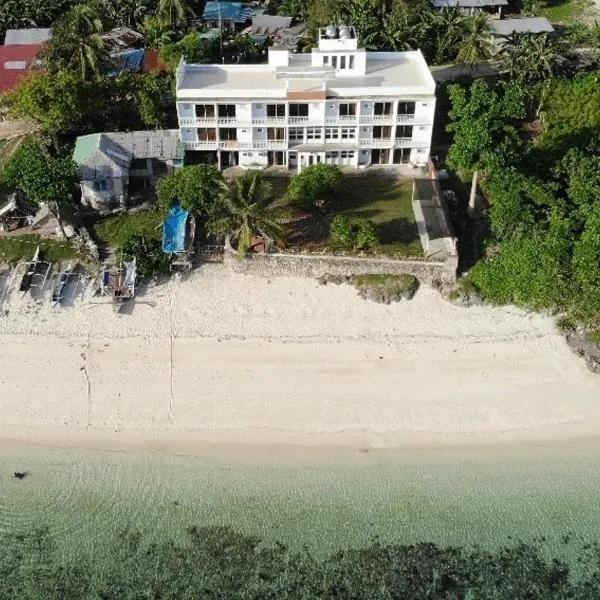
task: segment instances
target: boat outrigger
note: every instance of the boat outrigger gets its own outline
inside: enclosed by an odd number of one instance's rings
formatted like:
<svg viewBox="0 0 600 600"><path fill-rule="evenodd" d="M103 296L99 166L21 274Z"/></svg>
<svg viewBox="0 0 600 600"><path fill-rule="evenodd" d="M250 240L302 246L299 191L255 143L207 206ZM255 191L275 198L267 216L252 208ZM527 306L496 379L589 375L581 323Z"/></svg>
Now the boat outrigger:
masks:
<svg viewBox="0 0 600 600"><path fill-rule="evenodd" d="M26 269L19 286L19 291L25 293L31 289L33 278L40 262L40 246L37 246L35 252L31 261L26 264Z"/></svg>
<svg viewBox="0 0 600 600"><path fill-rule="evenodd" d="M58 273L56 281L52 291L52 295L51 300L53 307L59 307L63 299L65 290L70 279L74 274L74 267L72 263L69 263L65 271Z"/></svg>
<svg viewBox="0 0 600 600"><path fill-rule="evenodd" d="M169 215L163 223L163 239L162 246L164 252L172 256L171 268L179 268L185 271L189 271L192 267L192 261L194 254L194 246L196 227L196 222L193 214L183 208L178 204L174 204L171 208Z"/></svg>
<svg viewBox="0 0 600 600"><path fill-rule="evenodd" d="M135 257L130 261L121 261L119 265L115 268L106 267L101 274L100 290L102 295L111 295L114 310L118 312L124 304L135 296L135 288L137 273L137 266Z"/></svg>

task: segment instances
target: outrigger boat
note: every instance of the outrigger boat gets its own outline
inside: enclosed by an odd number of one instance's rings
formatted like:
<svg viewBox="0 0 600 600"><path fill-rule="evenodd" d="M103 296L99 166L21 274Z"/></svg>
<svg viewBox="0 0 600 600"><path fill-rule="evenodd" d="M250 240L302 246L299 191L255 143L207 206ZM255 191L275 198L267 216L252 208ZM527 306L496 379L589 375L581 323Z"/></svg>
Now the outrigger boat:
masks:
<svg viewBox="0 0 600 600"><path fill-rule="evenodd" d="M112 298L113 309L118 312L124 304L135 296L135 288L137 273L136 257L131 261L121 262L115 269L105 268L101 276L101 295L110 295Z"/></svg>
<svg viewBox="0 0 600 600"><path fill-rule="evenodd" d="M60 306L63 299L65 289L68 283L70 278L74 275L74 271L73 264L69 263L65 271L58 274L58 277L53 288L51 301L53 306L56 307Z"/></svg>
<svg viewBox="0 0 600 600"><path fill-rule="evenodd" d="M21 280L19 287L19 291L25 293L30 290L32 285L33 277L37 271L38 265L41 262L40 257L40 246L37 246L36 250L32 259L27 265L26 270Z"/></svg>

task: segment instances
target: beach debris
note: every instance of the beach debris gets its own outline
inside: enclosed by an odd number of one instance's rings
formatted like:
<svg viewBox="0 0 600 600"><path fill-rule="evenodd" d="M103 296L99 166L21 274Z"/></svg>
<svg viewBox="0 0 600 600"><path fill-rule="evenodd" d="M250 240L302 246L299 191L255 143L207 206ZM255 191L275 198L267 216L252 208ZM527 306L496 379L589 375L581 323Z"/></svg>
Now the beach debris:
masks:
<svg viewBox="0 0 600 600"><path fill-rule="evenodd" d="M398 302L404 299L408 300L412 299L419 286L419 282L417 278L411 275L405 274L376 274L354 275L338 275L326 274L318 278L319 284L324 285L331 283L338 285L343 283L347 283L354 286L358 291L360 297L369 300L379 303L389 304L393 302Z"/></svg>
<svg viewBox="0 0 600 600"><path fill-rule="evenodd" d="M21 480L25 478L27 474L27 472L23 472L17 471L18 472L14 472L14 478Z"/></svg>

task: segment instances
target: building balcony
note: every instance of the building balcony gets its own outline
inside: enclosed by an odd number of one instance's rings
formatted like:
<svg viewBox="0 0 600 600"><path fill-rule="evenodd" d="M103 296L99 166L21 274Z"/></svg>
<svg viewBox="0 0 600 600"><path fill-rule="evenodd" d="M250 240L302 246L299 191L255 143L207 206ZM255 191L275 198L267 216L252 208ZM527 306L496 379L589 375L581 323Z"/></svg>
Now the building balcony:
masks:
<svg viewBox="0 0 600 600"><path fill-rule="evenodd" d="M359 139L359 146L363 147L376 148L391 148L393 143L392 138L370 138L366 139Z"/></svg>
<svg viewBox="0 0 600 600"><path fill-rule="evenodd" d="M414 143L412 138L396 138L394 142L394 147L399 148L406 147L410 147L414 145L420 145L415 143Z"/></svg>
<svg viewBox="0 0 600 600"><path fill-rule="evenodd" d="M357 116L353 115L352 116L346 115L341 116L339 115L337 116L325 117L325 125L357 125Z"/></svg>
<svg viewBox="0 0 600 600"><path fill-rule="evenodd" d="M360 115L360 124L392 124L395 122L395 118L393 114L387 115Z"/></svg>
<svg viewBox="0 0 600 600"><path fill-rule="evenodd" d="M278 126L282 127L287 125L287 121L286 117L256 117L258 118L252 118L250 125L255 126Z"/></svg>
<svg viewBox="0 0 600 600"><path fill-rule="evenodd" d="M185 150L217 150L219 142L215 141L188 141L184 140L183 142Z"/></svg>
<svg viewBox="0 0 600 600"><path fill-rule="evenodd" d="M222 141L184 141L184 147L188 150L229 150L233 151L243 149L266 149L281 150L287 148L287 140L267 140L253 141L224 140Z"/></svg>

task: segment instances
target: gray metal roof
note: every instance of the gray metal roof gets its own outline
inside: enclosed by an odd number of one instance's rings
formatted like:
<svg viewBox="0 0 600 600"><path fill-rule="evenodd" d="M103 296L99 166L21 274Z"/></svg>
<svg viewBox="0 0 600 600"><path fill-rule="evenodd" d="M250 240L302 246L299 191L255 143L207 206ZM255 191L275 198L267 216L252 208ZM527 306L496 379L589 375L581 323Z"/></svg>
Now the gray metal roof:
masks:
<svg viewBox="0 0 600 600"><path fill-rule="evenodd" d="M436 8L480 8L504 6L508 5L508 0L432 0L432 5Z"/></svg>
<svg viewBox="0 0 600 600"><path fill-rule="evenodd" d="M253 18L252 26L251 26L253 33L262 33L266 35L273 33L280 29L286 29L290 27L292 22L292 17L265 15L258 15Z"/></svg>
<svg viewBox="0 0 600 600"><path fill-rule="evenodd" d="M535 33L552 32L555 30L546 17L535 17L531 18L504 19L500 20L490 20L490 26L496 36L507 37L514 33Z"/></svg>
<svg viewBox="0 0 600 600"><path fill-rule="evenodd" d="M74 158L80 165L80 173L81 179L87 181L102 178L114 178L127 176L133 159L153 158L166 161L183 158L183 147L179 135L179 130L163 130L161 131L140 131L124 133L104 133L78 138Z"/></svg>
<svg viewBox="0 0 600 600"><path fill-rule="evenodd" d="M32 28L28 29L10 29L6 31L5 40L4 45L8 46L17 45L32 45L44 43L52 38L52 30L49 28Z"/></svg>

